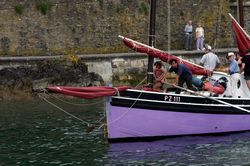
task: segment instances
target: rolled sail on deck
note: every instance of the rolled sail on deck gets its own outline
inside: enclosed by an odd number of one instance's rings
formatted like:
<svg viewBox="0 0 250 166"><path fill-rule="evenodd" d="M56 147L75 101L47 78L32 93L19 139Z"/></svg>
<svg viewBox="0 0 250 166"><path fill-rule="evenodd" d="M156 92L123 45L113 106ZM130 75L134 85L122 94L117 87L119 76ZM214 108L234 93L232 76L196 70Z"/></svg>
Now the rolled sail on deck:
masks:
<svg viewBox="0 0 250 166"><path fill-rule="evenodd" d="M206 75L210 72L203 67L185 60L182 59L176 56L175 56L163 51L149 46L138 42L128 38L120 36L122 38L125 45L137 52L144 53L148 54L150 56L161 59L162 61L167 62L171 59L176 59L178 62L183 63L191 70L193 74L200 75Z"/></svg>

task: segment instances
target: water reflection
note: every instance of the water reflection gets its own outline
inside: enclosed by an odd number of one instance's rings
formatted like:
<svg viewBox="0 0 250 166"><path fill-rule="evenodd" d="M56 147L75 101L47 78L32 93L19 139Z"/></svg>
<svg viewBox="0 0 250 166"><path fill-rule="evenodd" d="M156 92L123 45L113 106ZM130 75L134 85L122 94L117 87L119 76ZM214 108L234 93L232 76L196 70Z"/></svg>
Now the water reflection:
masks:
<svg viewBox="0 0 250 166"><path fill-rule="evenodd" d="M138 165L142 164L153 165L228 165L241 165L250 164L250 160L248 156L250 155L250 132L243 132L245 133L229 134L217 136L189 136L172 138L168 138L163 140L151 142L120 143L111 144L108 152L109 160L110 164L124 163L128 163Z"/></svg>

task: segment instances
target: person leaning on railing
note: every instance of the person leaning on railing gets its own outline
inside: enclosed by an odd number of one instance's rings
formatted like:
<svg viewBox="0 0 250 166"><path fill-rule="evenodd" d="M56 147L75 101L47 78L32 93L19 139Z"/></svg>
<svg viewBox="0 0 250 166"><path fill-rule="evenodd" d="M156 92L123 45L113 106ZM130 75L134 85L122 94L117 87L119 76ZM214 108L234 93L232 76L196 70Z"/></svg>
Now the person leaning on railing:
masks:
<svg viewBox="0 0 250 166"><path fill-rule="evenodd" d="M176 74L175 83L174 81L173 85L178 85L180 87L183 87L183 85L185 82L189 90L197 91L196 90L193 86L192 83L192 78L193 78L191 70L186 67L185 64L179 63L178 63L176 59L171 59L169 62L169 63L171 66L171 68L169 70L170 74L171 72L175 72ZM178 88L176 92L176 94L180 94L181 90L182 89Z"/></svg>

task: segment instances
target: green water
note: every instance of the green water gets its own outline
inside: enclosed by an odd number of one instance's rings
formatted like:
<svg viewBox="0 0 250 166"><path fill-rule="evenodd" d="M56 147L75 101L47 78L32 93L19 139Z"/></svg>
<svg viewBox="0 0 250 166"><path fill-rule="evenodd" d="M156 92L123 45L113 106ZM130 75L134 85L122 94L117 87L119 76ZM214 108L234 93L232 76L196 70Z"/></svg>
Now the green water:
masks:
<svg viewBox="0 0 250 166"><path fill-rule="evenodd" d="M87 124L80 121L66 114L61 110L52 106L41 99L38 98L31 101L13 102L0 102L0 166L18 165L22 166L31 165L37 166L42 165L54 165L58 166L75 165L82 165L86 166L99 165L159 165L170 166L174 165L183 166L190 165L194 166L235 165L250 165L250 132L236 133L217 136L195 136L168 138L162 140L150 142L119 143L109 144L104 136L103 129L99 130L99 123L92 133L86 133ZM70 104L54 99L50 99L50 101L77 117L90 124L96 124L97 121L104 116L104 100L98 100L66 99Z"/></svg>
<svg viewBox="0 0 250 166"><path fill-rule="evenodd" d="M105 163L106 158L104 154L107 154L108 145L106 141L103 137L102 131L96 129L90 134L85 132L87 125L75 119L47 103L39 99L33 101L17 102L1 102L0 113L0 165L97 165L101 163ZM52 101L75 116L91 124L93 124L103 116L103 101L92 100L90 101L73 100L67 101L78 105L79 106L71 105L56 101L53 99ZM97 103L93 105L87 105L91 103Z"/></svg>

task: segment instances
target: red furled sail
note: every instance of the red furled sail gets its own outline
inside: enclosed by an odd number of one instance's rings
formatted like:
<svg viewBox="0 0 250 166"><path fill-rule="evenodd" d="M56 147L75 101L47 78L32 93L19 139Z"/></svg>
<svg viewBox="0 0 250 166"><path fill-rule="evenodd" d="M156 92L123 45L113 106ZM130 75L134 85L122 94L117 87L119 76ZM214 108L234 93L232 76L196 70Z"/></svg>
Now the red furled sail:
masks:
<svg viewBox="0 0 250 166"><path fill-rule="evenodd" d="M171 59L176 59L178 62L183 63L191 70L193 74L202 75L208 75L209 71L207 70L203 67L185 60L182 59L176 56L175 56L163 51L149 46L138 42L128 38L121 36L118 37L122 38L125 45L137 52L144 53L148 54L150 56L161 59L162 61L167 62Z"/></svg>
<svg viewBox="0 0 250 166"><path fill-rule="evenodd" d="M48 87L49 90L53 92L60 93L71 96L83 98L90 99L96 98L100 97L111 96L118 94L120 92L124 91L129 88L128 86L112 87L103 86L89 87L76 87L58 86L51 86L53 87Z"/></svg>
<svg viewBox="0 0 250 166"><path fill-rule="evenodd" d="M243 56L245 56L246 50L249 49L250 49L250 38L249 36L239 24L231 14L229 14L232 20L232 27L234 31L236 40L240 55Z"/></svg>

